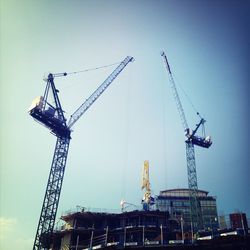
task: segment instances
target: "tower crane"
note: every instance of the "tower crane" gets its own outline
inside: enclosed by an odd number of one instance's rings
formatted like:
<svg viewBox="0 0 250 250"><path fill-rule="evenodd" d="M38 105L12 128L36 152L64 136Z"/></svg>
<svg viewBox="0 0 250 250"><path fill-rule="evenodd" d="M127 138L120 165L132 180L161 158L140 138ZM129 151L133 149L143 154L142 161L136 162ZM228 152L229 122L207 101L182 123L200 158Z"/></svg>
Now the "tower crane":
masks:
<svg viewBox="0 0 250 250"><path fill-rule="evenodd" d="M66 76L68 73L49 74L46 80L47 84L45 90L44 95L37 98L33 101L28 113L37 121L46 127L55 135L57 139L50 171L42 207L37 229L33 247L33 250L49 249L51 234L53 231L62 185L71 136L72 127L78 120L108 87L127 65L128 63L134 61L133 57L127 56L97 89L92 94L71 116L68 123L64 115L64 113L58 97L58 91L55 86L54 79L56 77ZM52 92L53 104L48 102L48 94Z"/></svg>
<svg viewBox="0 0 250 250"><path fill-rule="evenodd" d="M145 192L142 201L143 209L145 210L149 210L151 205L155 204L154 203L154 199L151 195L151 191L149 177L149 161L145 159L143 167L142 182L142 190L145 189Z"/></svg>
<svg viewBox="0 0 250 250"><path fill-rule="evenodd" d="M197 176L196 169L195 154L194 145L205 148L209 148L212 144L211 137L204 134L201 136L197 136L196 133L202 125L204 129L205 118L200 117L200 122L197 124L195 129L193 130L190 129L187 122L182 104L179 97L174 79L168 62L166 54L162 51L161 55L163 58L164 63L168 73L171 87L177 107L181 120L185 133L186 138L185 142L186 146L186 153L187 165L188 181L190 201L191 224L193 228L193 232L203 228L203 224L200 203L199 204L198 193ZM199 115L198 111L196 115ZM205 129L202 130L205 131Z"/></svg>

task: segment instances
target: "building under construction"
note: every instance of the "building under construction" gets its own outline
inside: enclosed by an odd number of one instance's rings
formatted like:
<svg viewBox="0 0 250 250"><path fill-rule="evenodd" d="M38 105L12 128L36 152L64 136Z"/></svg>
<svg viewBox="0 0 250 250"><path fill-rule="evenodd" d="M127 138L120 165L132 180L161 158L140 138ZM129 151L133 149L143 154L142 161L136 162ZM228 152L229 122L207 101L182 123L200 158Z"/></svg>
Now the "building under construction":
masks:
<svg viewBox="0 0 250 250"><path fill-rule="evenodd" d="M99 249L110 247L114 248L133 247L146 247L165 246L174 243L184 243L184 241L192 241L194 232L190 223L191 214L190 216L189 194L188 189L163 190L158 197L151 197L151 192L149 178L149 162L144 160L142 187L145 191L142 201L142 210L127 211L125 205L131 204L125 201L121 201L122 212L116 213L90 212L83 208L79 211L71 212L61 217L64 223L62 227L54 231L53 234L44 234L42 238L44 246L53 250L66 249ZM210 200L214 201L216 217L217 217L216 200L207 196L208 192L201 191L199 192L203 202Z"/></svg>
<svg viewBox="0 0 250 250"><path fill-rule="evenodd" d="M164 245L168 244L171 239L181 237L177 232L180 227L178 222L170 219L168 211L152 211L136 210L128 212L114 213L106 213L85 211L84 209L80 211L71 212L61 217L65 224L59 229L54 231L50 239L44 237L45 242L49 243L51 249L55 250L64 249L101 249L107 247L117 247L148 246Z"/></svg>
<svg viewBox="0 0 250 250"><path fill-rule="evenodd" d="M69 212L61 217L63 225L54 230L52 234L43 235L43 244L47 249L54 250L75 250L114 249L163 249L200 249L209 250L213 249L224 250L242 249L243 250L248 249L250 238L245 235L234 230L221 230L203 231L193 242L191 231L187 231L183 230L183 225L180 220L172 218L168 211L150 210L137 210L126 212L113 213L103 212L92 212L83 208ZM190 243L195 242L195 244Z"/></svg>

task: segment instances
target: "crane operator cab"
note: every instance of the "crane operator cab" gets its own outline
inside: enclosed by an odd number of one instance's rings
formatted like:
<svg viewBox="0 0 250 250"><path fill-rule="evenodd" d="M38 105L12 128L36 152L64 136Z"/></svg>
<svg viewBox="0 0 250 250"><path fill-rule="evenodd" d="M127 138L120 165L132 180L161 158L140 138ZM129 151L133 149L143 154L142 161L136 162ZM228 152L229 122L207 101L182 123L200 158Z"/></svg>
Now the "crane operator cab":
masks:
<svg viewBox="0 0 250 250"><path fill-rule="evenodd" d="M185 130L185 135L187 138L186 142L191 142L195 145L200 146L205 148L209 148L212 144L211 136L203 136L205 137L195 135L195 132L197 131L194 131L188 128L188 129Z"/></svg>
<svg viewBox="0 0 250 250"><path fill-rule="evenodd" d="M65 121L59 116L57 110L52 105L45 101L43 97L39 96L33 100L31 105L28 111L29 113L34 119L50 129L52 133L58 136L69 137L70 132L66 125Z"/></svg>

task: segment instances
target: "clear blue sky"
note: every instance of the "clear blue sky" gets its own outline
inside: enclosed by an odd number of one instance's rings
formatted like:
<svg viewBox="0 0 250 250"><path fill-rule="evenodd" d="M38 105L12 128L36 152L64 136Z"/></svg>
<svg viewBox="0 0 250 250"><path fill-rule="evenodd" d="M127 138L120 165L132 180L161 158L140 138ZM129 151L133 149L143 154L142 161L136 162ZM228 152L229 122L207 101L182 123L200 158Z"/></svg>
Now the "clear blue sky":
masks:
<svg viewBox="0 0 250 250"><path fill-rule="evenodd" d="M249 126L249 47L248 28L249 1L158 1L95 1L34 1L0 0L0 110L1 114L0 137L0 222L1 230L0 249L31 249L35 234L56 139L43 127L31 119L26 111L35 97L43 94L45 83L42 79L49 72L68 72L100 66L121 61L128 55L135 57L135 61L128 65L108 89L74 127L58 213L58 217L65 211L78 205L97 208L119 209L120 199L139 205L142 195L140 188L143 161L147 159L150 163L151 186L156 196L160 190L187 186L187 178L184 137L180 120L160 54L161 50L165 50L177 82L181 84L196 107L207 121L205 130L212 136L214 143L210 149L196 149L198 184L199 188L208 191L217 198L218 211L228 214L236 209L247 212L250 217L249 190L250 163ZM114 68L55 79L67 118L111 72ZM198 119L185 97L180 94L190 127L194 127Z"/></svg>

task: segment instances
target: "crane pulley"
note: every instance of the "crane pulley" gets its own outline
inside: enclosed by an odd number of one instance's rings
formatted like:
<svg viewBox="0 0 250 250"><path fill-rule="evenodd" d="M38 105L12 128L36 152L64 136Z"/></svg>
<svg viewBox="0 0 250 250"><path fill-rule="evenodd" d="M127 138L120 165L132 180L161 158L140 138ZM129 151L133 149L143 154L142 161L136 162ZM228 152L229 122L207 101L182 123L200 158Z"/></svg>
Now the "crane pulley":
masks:
<svg viewBox="0 0 250 250"><path fill-rule="evenodd" d="M57 138L55 149L48 180L43 203L38 225L35 239L33 247L33 250L49 249L51 240L51 235L53 231L62 185L66 164L70 141L71 137L72 127L78 120L90 107L115 79L127 65L128 63L134 61L133 57L127 56L120 64L97 89L72 115L68 123L64 115L64 112L60 103L57 90L54 83L54 77L59 77L66 76L68 73L49 74L46 80L47 83L44 95L37 98L33 101L31 106L29 109L29 114L37 121L48 128ZM49 91L53 97L53 104L48 101Z"/></svg>

